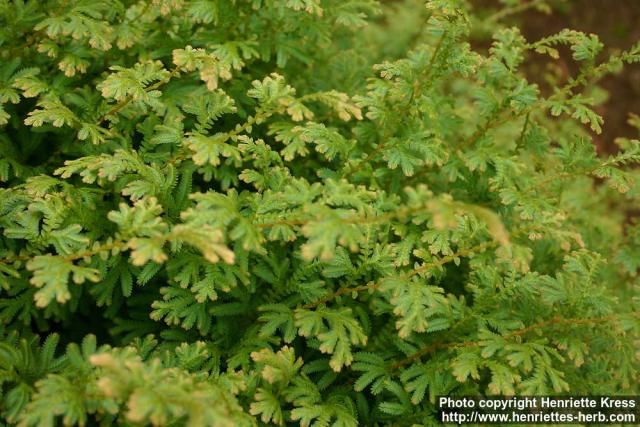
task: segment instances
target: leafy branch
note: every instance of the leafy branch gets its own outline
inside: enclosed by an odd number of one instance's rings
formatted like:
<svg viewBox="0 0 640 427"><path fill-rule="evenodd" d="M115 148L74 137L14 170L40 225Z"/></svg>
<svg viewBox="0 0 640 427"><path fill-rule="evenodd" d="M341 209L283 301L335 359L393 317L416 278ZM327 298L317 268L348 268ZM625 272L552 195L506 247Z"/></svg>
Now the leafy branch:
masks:
<svg viewBox="0 0 640 427"><path fill-rule="evenodd" d="M505 341L522 336L530 332L536 331L550 327L556 326L571 325L576 326L598 324L618 321L620 317L630 315L634 317L640 317L640 312L632 312L634 313L616 314L592 318L562 318L557 316L551 319L539 322L535 324L516 330L501 337ZM396 362L390 366L390 370L396 370L416 361L429 354L437 350L482 346L485 342L483 339L478 341L449 342L439 343L434 343L424 347L406 358Z"/></svg>

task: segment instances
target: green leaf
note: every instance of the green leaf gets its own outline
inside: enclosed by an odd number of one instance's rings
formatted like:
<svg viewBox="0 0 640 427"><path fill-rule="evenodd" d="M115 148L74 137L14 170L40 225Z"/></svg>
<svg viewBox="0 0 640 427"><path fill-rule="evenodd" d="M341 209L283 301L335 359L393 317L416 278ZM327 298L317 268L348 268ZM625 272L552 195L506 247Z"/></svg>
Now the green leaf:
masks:
<svg viewBox="0 0 640 427"><path fill-rule="evenodd" d="M314 310L296 309L295 314L295 324L299 329L298 334L304 337L316 337L320 342L320 352L331 354L330 366L334 371L339 372L343 366L350 366L353 360L351 349L353 345L366 345L367 337L356 319L352 318L352 311L348 308L333 310L326 308L319 308Z"/></svg>
<svg viewBox="0 0 640 427"><path fill-rule="evenodd" d="M74 283L81 284L86 280L96 282L100 279L98 270L91 268L83 267L75 265L70 261L60 256L45 255L35 257L27 263L27 268L34 273L30 282L39 289L35 295L35 302L38 307L46 307L54 300L61 304L71 300L71 293L68 287L69 278L70 274Z"/></svg>
<svg viewBox="0 0 640 427"><path fill-rule="evenodd" d="M195 133L186 138L185 142L193 152L192 158L196 165L202 165L208 163L214 166L220 165L221 157L226 158L232 158L238 160L241 158L239 150L235 147L227 143L228 138L227 134L219 133L212 136L206 136L201 134Z"/></svg>

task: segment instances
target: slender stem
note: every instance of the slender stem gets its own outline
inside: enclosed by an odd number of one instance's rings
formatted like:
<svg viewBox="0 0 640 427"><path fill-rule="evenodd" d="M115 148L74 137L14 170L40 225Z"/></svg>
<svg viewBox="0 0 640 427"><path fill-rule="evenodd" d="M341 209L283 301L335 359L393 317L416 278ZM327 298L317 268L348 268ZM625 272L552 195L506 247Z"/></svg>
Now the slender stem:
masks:
<svg viewBox="0 0 640 427"><path fill-rule="evenodd" d="M87 257L90 257L102 252L114 249L126 249L129 243L117 240L112 241L84 251L63 256L60 257L67 261L73 261ZM31 256L23 255L12 256L5 259L0 260L0 264L9 264L18 261L27 261L39 256L59 256L61 255L45 254Z"/></svg>
<svg viewBox="0 0 640 427"><path fill-rule="evenodd" d="M599 169L612 165L614 165L617 163L616 159L609 159L595 167L577 170L572 172L560 172L544 179L543 180L524 189L523 192L525 194L540 188L546 186L554 181L583 175L586 176L590 175Z"/></svg>
<svg viewBox="0 0 640 427"><path fill-rule="evenodd" d="M500 126L505 123L511 122L513 119L529 113L529 109L524 110L516 115L507 115L501 118L499 116L505 109L498 110L498 115L494 116L487 120L484 125L476 129L469 139L465 140L461 143L454 147L455 150L461 150L470 146L474 144L491 129L496 128Z"/></svg>
<svg viewBox="0 0 640 427"><path fill-rule="evenodd" d="M66 261L73 261L96 255L102 252L109 251L116 249L122 250L128 248L128 243L123 241L115 240L108 243L103 244L92 249L87 250L83 252L71 254L63 257Z"/></svg>
<svg viewBox="0 0 640 427"><path fill-rule="evenodd" d="M590 67L582 70L575 78L571 78L561 89L546 99L542 98L537 100L532 104L518 113L507 115L501 118L495 116L486 121L484 125L476 129L469 139L464 141L454 148L459 150L468 147L472 145L490 130L498 127L513 120L524 115L529 115L534 111L545 106L548 102L558 100L570 94L573 89L581 85L593 84L602 76L608 66L617 58L624 60L630 56L630 52L623 52L621 55L613 56L608 60L593 68ZM588 79L588 75L594 76L590 82Z"/></svg>
<svg viewBox="0 0 640 427"><path fill-rule="evenodd" d="M530 332L545 328L550 326L565 325L581 325L603 323L617 320L623 315L617 314L593 318L562 318L558 316L548 320L539 322L535 324L519 329L503 336L502 339L507 340L524 335ZM420 359L421 357L440 349L447 349L471 347L479 346L486 342L484 339L478 341L474 341L434 343L424 347L406 358L395 363L390 366L390 370L396 370L404 366ZM639 312L634 312L630 314L635 317L640 316Z"/></svg>
<svg viewBox="0 0 640 427"><path fill-rule="evenodd" d="M401 218L424 210L427 206L414 206L399 209L385 214L371 217L361 216L355 216L342 220L346 224L363 224L385 222L394 218ZM112 241L114 242L104 244L96 248L79 253L64 256L65 259L71 261L94 255L103 251L115 248L125 248L128 243L119 241ZM260 223L254 225L259 228L267 228L279 225L304 225L313 221L311 220L284 220L270 223ZM12 254L5 259L0 259L0 264L9 264L18 261L27 261L39 255L29 256ZM51 254L42 254L47 255L58 256Z"/></svg>
<svg viewBox="0 0 640 427"><path fill-rule="evenodd" d="M356 164L354 168L348 169L342 176L343 178L347 178L359 171L377 155L387 147L388 141L391 136L388 132L381 138L381 141L366 157ZM430 58L428 65L422 75L426 79L431 78L432 71L438 55L448 32L444 31L438 40ZM414 87L410 97L405 107L397 114L400 116L411 107L413 100L421 95L421 82L422 78L418 78L414 83Z"/></svg>
<svg viewBox="0 0 640 427"><path fill-rule="evenodd" d="M522 144L529 124L530 118L530 112L527 112L523 126L520 135L518 139L518 144Z"/></svg>
<svg viewBox="0 0 640 427"><path fill-rule="evenodd" d="M491 23L495 23L500 20L508 16L523 12L536 6L545 4L547 0L532 0L528 2L524 2L514 6L510 7L504 8L486 18L485 22Z"/></svg>
<svg viewBox="0 0 640 427"><path fill-rule="evenodd" d="M421 212L429 210L427 205L420 205L418 206L406 207L391 211L381 215L375 216L355 215L351 217L344 218L340 221L345 224L370 224L382 222L386 222L392 219L399 219ZM296 219L291 220L284 220L267 223L259 223L254 225L259 228L268 228L281 225L297 226L304 225L311 223L314 220Z"/></svg>
<svg viewBox="0 0 640 427"><path fill-rule="evenodd" d="M377 283L370 283L370 284L353 287L348 287L342 288L312 303L307 304L302 306L303 309L311 309L331 301L337 298L342 295L352 293L357 293L363 291L375 289L380 285Z"/></svg>
<svg viewBox="0 0 640 427"><path fill-rule="evenodd" d="M114 105L108 112L104 114L96 121L96 125L101 125L107 118L107 117L115 114L125 108L129 103L133 101L133 97L130 95L123 100ZM161 80L145 88L145 92L149 92L157 89L166 84L174 77L179 74L179 67L175 67L168 76Z"/></svg>
<svg viewBox="0 0 640 427"><path fill-rule="evenodd" d="M263 120L278 112L279 111L273 111L271 112L263 110L257 110L253 116L249 116L246 122L241 125L237 125L233 130L226 132L225 137L219 143L223 143L227 141L232 138L238 137L242 133L257 123L258 120ZM189 153L179 152L177 154L166 162L173 165L182 161L189 157Z"/></svg>
<svg viewBox="0 0 640 427"><path fill-rule="evenodd" d="M432 262L424 264L414 269L408 271L399 276L400 279L406 279L434 268L441 266L461 257L468 256L475 253L479 253L483 252L487 249L497 245L496 241L482 243L469 248L462 249L451 255L446 256ZM341 295L368 290L378 289L388 277L384 277L368 284L359 286L342 288L312 303L302 306L303 309L310 309L333 300Z"/></svg>
<svg viewBox="0 0 640 427"><path fill-rule="evenodd" d="M407 279L436 267L439 267L459 258L483 252L500 244L497 240L483 242L472 247L460 249L454 253L443 257L434 261L422 265L406 272L399 276L400 279ZM380 287L384 281L390 279L386 277L373 282L359 286L342 288L314 302L302 306L302 308L307 309L313 308L330 301L342 295L350 293L376 289ZM530 231L531 227L527 226L525 227L519 227L512 232L512 234L518 234Z"/></svg>
<svg viewBox="0 0 640 427"><path fill-rule="evenodd" d="M258 122L267 119L275 114L279 114L285 112L283 107L271 111L260 108L256 110L254 115L248 117L245 123L236 126L233 130L226 132L225 137L221 142L225 142L233 138L237 137ZM178 152L177 154L166 162L173 165L180 162L189 157L188 153ZM315 92L299 97L298 101L303 102L309 100L313 100L321 95L324 92ZM279 223L275 223L272 225L280 225Z"/></svg>

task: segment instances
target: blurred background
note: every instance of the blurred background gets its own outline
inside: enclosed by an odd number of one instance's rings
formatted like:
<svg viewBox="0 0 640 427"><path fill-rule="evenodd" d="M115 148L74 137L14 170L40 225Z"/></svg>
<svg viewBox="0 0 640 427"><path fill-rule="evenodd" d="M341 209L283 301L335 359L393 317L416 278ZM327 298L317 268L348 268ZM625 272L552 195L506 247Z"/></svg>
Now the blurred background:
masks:
<svg viewBox="0 0 640 427"><path fill-rule="evenodd" d="M471 39L475 49L486 52L492 41L491 34L500 26L505 27L518 26L529 43L553 34L565 28L597 34L606 47L599 57L602 62L611 53L629 48L640 41L640 0L468 0L478 21L473 22L474 31ZM407 50L424 42L431 43L429 36L424 29L428 13L424 5L424 0L381 0L384 13L363 31L362 50L367 52L370 63L403 57ZM638 130L629 124L630 113L640 114L640 63L626 66L624 71L604 78L596 89L588 94L598 100L597 112L605 119L602 135L591 133L601 155L618 151L614 141L616 137L638 138ZM561 58L555 60L546 55L532 54L525 64L524 71L530 81L538 83L542 94L548 95L550 87L566 81L568 77L577 75L577 65L572 59L570 49L559 47Z"/></svg>
<svg viewBox="0 0 640 427"><path fill-rule="evenodd" d="M503 23L513 23L519 26L527 40L536 40L567 28L597 34L605 45L603 57L612 52L627 49L640 41L640 0L567 0L546 2L551 8L550 12L532 7L519 14L511 15L503 19ZM634 64L625 68L624 72L605 77L600 84L608 93L602 104L596 109L603 117L605 121L602 134L593 136L601 152L614 152L617 146L612 141L617 137L638 137L637 130L628 124L630 111L640 115L640 64ZM535 59L528 62L526 70L531 80L535 81L553 66L547 57L538 54ZM564 78L575 74L577 68L566 53L553 64L566 74ZM501 7L501 2L495 0L477 1L478 7Z"/></svg>

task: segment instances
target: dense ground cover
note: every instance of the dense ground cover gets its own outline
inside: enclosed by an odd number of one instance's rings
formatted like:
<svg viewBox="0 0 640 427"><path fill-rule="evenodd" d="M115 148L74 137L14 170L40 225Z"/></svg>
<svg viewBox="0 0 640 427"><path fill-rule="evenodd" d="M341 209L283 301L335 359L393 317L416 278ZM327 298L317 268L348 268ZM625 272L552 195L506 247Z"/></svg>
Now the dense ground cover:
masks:
<svg viewBox="0 0 640 427"><path fill-rule="evenodd" d="M530 7L546 9L545 2L503 2L497 10L478 9L463 1L285 0L0 1L0 350L0 415L11 425L89 424L227 426L263 424L329 426L435 424L437 395L638 394L638 268L640 264L640 227L637 222L639 141L624 136L598 155L593 139L606 125L595 107L606 98L598 81L640 60L640 44L607 53L598 36L569 29L529 40L507 20ZM566 55L576 71L568 76L552 65L529 81L531 61L544 56L552 62ZM640 131L640 118L631 115L630 128Z"/></svg>

